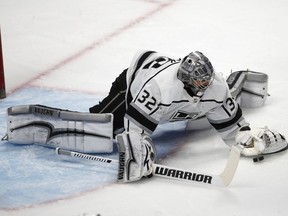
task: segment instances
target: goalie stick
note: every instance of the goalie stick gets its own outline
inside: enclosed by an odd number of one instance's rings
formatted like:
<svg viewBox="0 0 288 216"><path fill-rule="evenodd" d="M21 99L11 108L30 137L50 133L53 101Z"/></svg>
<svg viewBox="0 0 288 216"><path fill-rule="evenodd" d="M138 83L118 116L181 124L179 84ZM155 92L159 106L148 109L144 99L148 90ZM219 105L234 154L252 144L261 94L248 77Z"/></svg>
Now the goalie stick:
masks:
<svg viewBox="0 0 288 216"><path fill-rule="evenodd" d="M224 186L228 186L231 182L233 178L237 168L240 157L240 151L236 146L232 146L228 160L224 169L221 174L217 175L218 174L209 174L202 172L197 172L189 171L178 168L171 167L158 164L153 164L153 176L164 177L170 179L174 179L186 181L191 182L197 182L206 185ZM118 165L120 161L116 160L97 156L66 150L60 148L56 148L56 155L64 155L72 157L84 159L110 164L114 164Z"/></svg>

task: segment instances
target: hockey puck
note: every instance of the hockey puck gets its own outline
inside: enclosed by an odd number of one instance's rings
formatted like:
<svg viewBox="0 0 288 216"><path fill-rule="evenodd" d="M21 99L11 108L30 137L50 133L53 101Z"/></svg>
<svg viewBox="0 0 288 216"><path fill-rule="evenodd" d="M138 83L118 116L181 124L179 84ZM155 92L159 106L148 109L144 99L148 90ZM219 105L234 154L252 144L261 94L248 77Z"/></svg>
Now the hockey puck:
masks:
<svg viewBox="0 0 288 216"><path fill-rule="evenodd" d="M259 162L263 160L264 160L264 156L262 155L254 158L253 157L253 162Z"/></svg>

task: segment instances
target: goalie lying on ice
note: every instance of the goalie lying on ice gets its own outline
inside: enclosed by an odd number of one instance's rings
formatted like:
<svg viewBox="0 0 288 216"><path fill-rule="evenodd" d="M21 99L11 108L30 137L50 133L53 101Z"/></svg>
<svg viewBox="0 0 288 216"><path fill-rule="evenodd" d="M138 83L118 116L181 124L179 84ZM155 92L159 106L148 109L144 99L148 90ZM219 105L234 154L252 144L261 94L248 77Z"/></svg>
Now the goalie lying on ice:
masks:
<svg viewBox="0 0 288 216"><path fill-rule="evenodd" d="M226 81L214 69L208 58L200 52L192 52L182 59L174 59L153 51L141 51L135 55L129 67L122 72L113 83L108 96L98 104L90 108L90 113L81 113L62 110L36 105L13 107L8 110L8 140L17 143L35 143L85 152L111 152L112 140L115 135L119 145L119 181L125 182L137 180L144 176L151 176L151 165L156 159L153 143L149 137L159 124L172 121L189 120L190 125L200 128L202 120L208 121L219 133L226 144L230 145L238 145L241 149L243 155L250 156L279 152L288 146L284 137L276 131L265 128L250 128L248 123L242 115L241 107L261 107L266 102L268 77L266 74L252 71L240 71L232 73Z"/></svg>

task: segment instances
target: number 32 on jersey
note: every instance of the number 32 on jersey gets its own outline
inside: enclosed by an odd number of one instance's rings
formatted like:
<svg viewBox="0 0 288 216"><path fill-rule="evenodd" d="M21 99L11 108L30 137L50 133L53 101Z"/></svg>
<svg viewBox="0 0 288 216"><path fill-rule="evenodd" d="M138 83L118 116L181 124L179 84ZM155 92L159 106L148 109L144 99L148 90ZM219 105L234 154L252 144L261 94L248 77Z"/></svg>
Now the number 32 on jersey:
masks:
<svg viewBox="0 0 288 216"><path fill-rule="evenodd" d="M155 97L152 96L148 91L144 89L140 94L137 100L140 104L142 104L150 111L154 110L156 107L156 101Z"/></svg>

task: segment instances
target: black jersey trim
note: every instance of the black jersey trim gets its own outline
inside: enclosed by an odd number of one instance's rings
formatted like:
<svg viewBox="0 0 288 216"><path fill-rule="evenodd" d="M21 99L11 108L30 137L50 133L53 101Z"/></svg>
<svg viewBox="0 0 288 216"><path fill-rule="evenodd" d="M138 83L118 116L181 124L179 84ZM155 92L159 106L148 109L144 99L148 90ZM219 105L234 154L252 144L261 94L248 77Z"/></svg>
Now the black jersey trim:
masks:
<svg viewBox="0 0 288 216"><path fill-rule="evenodd" d="M210 123L216 130L220 130L231 126L232 125L236 124L242 117L242 111L240 107L239 108L239 104L238 106L237 112L235 116L235 117L230 120L226 122L218 123L214 123L210 122Z"/></svg>
<svg viewBox="0 0 288 216"><path fill-rule="evenodd" d="M135 69L132 74L131 78L131 82L129 84L127 98L127 104L129 104L132 100L132 95L130 90L131 88L131 86L136 76L138 70L142 65L147 58L151 55L157 52L153 51L148 51L144 53L143 53L141 57L140 57L138 61Z"/></svg>
<svg viewBox="0 0 288 216"><path fill-rule="evenodd" d="M175 103L182 103L189 102L189 100L181 100L177 101L173 101L170 103L169 104L159 103L159 106L167 106L168 107Z"/></svg>
<svg viewBox="0 0 288 216"><path fill-rule="evenodd" d="M224 101L218 101L214 99L201 99L200 102L214 102L220 104L224 103L222 102Z"/></svg>
<svg viewBox="0 0 288 216"><path fill-rule="evenodd" d="M134 100L135 101L136 101L143 88L145 87L148 82L150 82L150 80L151 80L160 73L169 67L170 67L175 64L177 64L180 62L175 62L173 63L172 63L168 65L164 68L160 70L155 74L148 79L142 86Z"/></svg>
<svg viewBox="0 0 288 216"><path fill-rule="evenodd" d="M152 121L147 118L140 112L135 108L133 106L129 106L128 111L127 109L126 115L127 115L136 121L138 124L143 125L143 128L147 128L149 131L153 132L156 128L158 124Z"/></svg>

